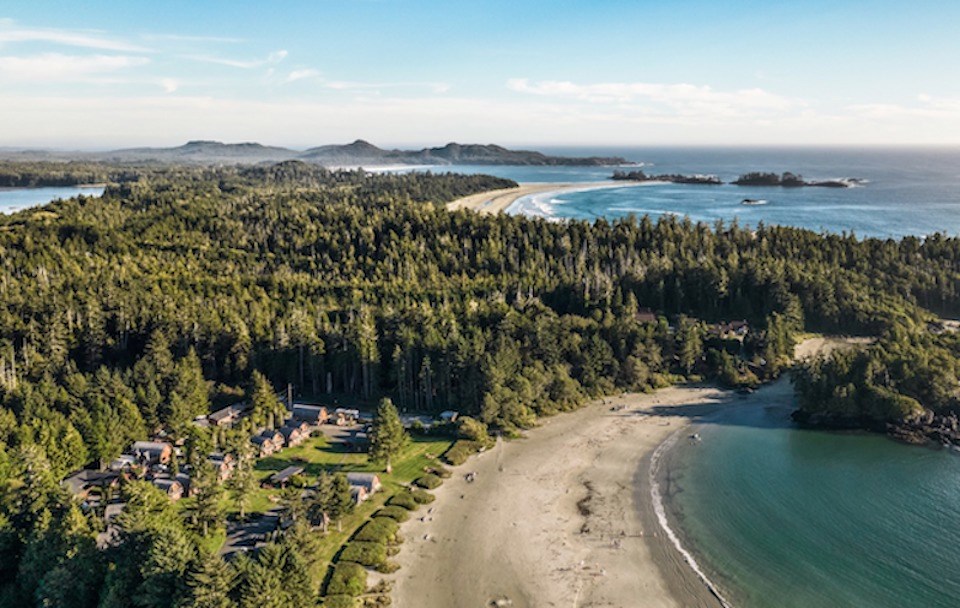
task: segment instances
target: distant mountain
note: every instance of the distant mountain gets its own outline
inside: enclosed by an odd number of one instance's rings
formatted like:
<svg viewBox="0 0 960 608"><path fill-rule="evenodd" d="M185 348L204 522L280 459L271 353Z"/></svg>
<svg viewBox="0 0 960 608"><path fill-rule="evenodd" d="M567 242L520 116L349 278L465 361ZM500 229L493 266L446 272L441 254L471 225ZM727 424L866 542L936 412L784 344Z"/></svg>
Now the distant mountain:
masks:
<svg viewBox="0 0 960 608"><path fill-rule="evenodd" d="M574 157L550 156L536 151L512 150L496 145L462 144L450 143L442 147L426 148L419 150L385 150L361 139L345 145L326 145L302 151L253 143L224 143L216 141L196 140L177 147L167 148L142 147L103 152L65 152L0 150L0 157L12 160L78 160L131 163L252 164L298 160L329 166L437 165L481 165L598 166L632 164L620 157Z"/></svg>

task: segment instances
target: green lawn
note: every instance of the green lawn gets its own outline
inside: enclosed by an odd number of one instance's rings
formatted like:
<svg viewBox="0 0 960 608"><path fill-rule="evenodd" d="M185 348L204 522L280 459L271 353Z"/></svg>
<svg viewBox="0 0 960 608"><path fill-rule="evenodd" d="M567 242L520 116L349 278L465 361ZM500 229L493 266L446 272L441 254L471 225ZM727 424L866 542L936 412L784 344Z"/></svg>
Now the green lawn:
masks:
<svg viewBox="0 0 960 608"><path fill-rule="evenodd" d="M322 544L321 557L328 564L346 540L394 493L421 475L425 467L438 465L437 458L451 446L454 441L444 438L413 438L393 464L393 472L387 476L382 466L369 463L366 453L350 452L343 450L341 444L330 443L324 435L310 438L297 447L285 449L271 456L258 460L255 467L257 477L261 482L274 473L290 466L302 466L311 485L321 471L348 472L378 472L384 488L360 506L355 511L340 522L340 532L334 522ZM250 513L264 513L276 504L270 497L276 497L278 491L258 488L251 502ZM231 501L229 508L230 513L236 511Z"/></svg>

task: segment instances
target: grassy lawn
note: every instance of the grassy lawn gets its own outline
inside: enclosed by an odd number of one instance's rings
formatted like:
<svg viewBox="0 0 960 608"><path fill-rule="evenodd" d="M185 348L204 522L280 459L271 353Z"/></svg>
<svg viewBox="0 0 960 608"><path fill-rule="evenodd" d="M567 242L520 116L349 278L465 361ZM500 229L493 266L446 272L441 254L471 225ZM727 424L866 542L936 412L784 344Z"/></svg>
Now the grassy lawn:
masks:
<svg viewBox="0 0 960 608"><path fill-rule="evenodd" d="M439 464L437 458L453 444L452 439L419 437L413 438L393 464L393 472L389 475L383 472L383 466L369 463L366 453L346 451L340 443L331 443L324 435L310 438L297 447L285 449L271 456L257 460L255 468L257 479L261 482L276 472L290 466L302 466L310 484L314 483L316 475L323 471L346 472L375 472L380 475L383 489L357 508L353 513L342 520L339 532L334 522L322 543L321 558L328 564L346 540L393 494L421 475L425 467ZM258 488L251 502L250 513L264 513L276 504L270 497L276 497L278 491ZM232 501L228 510L235 511Z"/></svg>

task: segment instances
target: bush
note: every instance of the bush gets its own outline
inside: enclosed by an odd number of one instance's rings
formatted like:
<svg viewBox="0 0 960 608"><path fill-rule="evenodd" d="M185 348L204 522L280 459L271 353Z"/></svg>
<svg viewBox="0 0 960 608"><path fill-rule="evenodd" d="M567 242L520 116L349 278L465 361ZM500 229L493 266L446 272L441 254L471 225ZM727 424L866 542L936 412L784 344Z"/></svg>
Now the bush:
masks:
<svg viewBox="0 0 960 608"><path fill-rule="evenodd" d="M334 569L327 586L327 592L328 596L334 596L343 595L356 597L364 593L366 589L367 573L365 569L359 564L350 562L339 562Z"/></svg>
<svg viewBox="0 0 960 608"><path fill-rule="evenodd" d="M377 572L384 574L390 574L395 572L400 569L400 565L395 562L389 561L384 561L376 567Z"/></svg>
<svg viewBox="0 0 960 608"><path fill-rule="evenodd" d="M476 442L462 439L455 442L447 451L443 457L450 464L456 466L462 464L472 455L479 451L482 445Z"/></svg>
<svg viewBox="0 0 960 608"><path fill-rule="evenodd" d="M490 441L486 425L479 421L471 417L463 416L457 422L459 436L463 439L483 445L488 445Z"/></svg>
<svg viewBox="0 0 960 608"><path fill-rule="evenodd" d="M413 483L416 485L426 489L434 489L438 487L442 484L442 480L438 476L431 474L427 474L416 479Z"/></svg>
<svg viewBox="0 0 960 608"><path fill-rule="evenodd" d="M340 560L346 562L354 562L369 568L378 568L386 562L386 547L383 543L375 542L351 542L345 547L340 556Z"/></svg>
<svg viewBox="0 0 960 608"><path fill-rule="evenodd" d="M360 528L353 538L353 541L383 543L394 542L399 528L397 521L387 517L375 517Z"/></svg>
<svg viewBox="0 0 960 608"><path fill-rule="evenodd" d="M443 479L451 478L452 472L448 469L439 465L435 467L428 467L425 472L433 474Z"/></svg>
<svg viewBox="0 0 960 608"><path fill-rule="evenodd" d="M386 504L389 506L401 507L409 511L413 511L419 508L419 503L410 492L401 492L391 497Z"/></svg>
<svg viewBox="0 0 960 608"><path fill-rule="evenodd" d="M324 598L322 605L322 608L356 608L357 604L357 599L349 595L332 595Z"/></svg>
<svg viewBox="0 0 960 608"><path fill-rule="evenodd" d="M386 506L375 513L375 517L388 517L400 523L407 521L409 518L409 511L405 508L401 506ZM415 500L413 501L415 506L416 506Z"/></svg>
<svg viewBox="0 0 960 608"><path fill-rule="evenodd" d="M421 489L414 489L410 491L411 495L417 503L422 504L427 504L431 503L435 500L435 496Z"/></svg>

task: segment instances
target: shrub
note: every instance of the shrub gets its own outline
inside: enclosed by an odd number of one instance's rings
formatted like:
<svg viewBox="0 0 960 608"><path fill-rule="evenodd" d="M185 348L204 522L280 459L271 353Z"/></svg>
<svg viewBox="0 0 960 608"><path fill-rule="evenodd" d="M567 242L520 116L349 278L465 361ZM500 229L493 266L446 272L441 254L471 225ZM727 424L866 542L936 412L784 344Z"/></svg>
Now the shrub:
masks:
<svg viewBox="0 0 960 608"><path fill-rule="evenodd" d="M427 474L416 479L413 483L416 485L426 489L434 489L438 487L442 484L442 480L438 476L431 474Z"/></svg>
<svg viewBox="0 0 960 608"><path fill-rule="evenodd" d="M458 433L460 437L466 440L477 443L481 445L486 445L490 443L490 439L488 434L486 425L479 421L470 417L464 416L458 419Z"/></svg>
<svg viewBox="0 0 960 608"><path fill-rule="evenodd" d="M412 511L418 509L419 504L410 492L401 492L391 497L386 504L389 506L394 506L403 508Z"/></svg>
<svg viewBox="0 0 960 608"><path fill-rule="evenodd" d="M405 508L401 506L386 506L376 512L375 517L388 517L400 523L407 521L409 518L409 511ZM416 506L415 500L414 505Z"/></svg>
<svg viewBox="0 0 960 608"><path fill-rule="evenodd" d="M386 517L375 517L362 526L353 538L353 541L383 543L394 542L400 525L394 520Z"/></svg>
<svg viewBox="0 0 960 608"><path fill-rule="evenodd" d="M356 608L357 604L357 599L349 595L332 595L324 598L322 605L322 608Z"/></svg>
<svg viewBox="0 0 960 608"><path fill-rule="evenodd" d="M439 466L427 468L426 472L433 474L443 479L451 478L452 472L448 469L438 465Z"/></svg>
<svg viewBox="0 0 960 608"><path fill-rule="evenodd" d="M344 595L356 597L364 593L366 589L367 572L362 566L356 563L348 562L339 562L334 569L327 586L327 592L328 596L333 596Z"/></svg>
<svg viewBox="0 0 960 608"><path fill-rule="evenodd" d="M340 556L340 560L346 562L354 562L370 568L378 568L386 562L386 547L383 543L377 542L351 542L345 547Z"/></svg>
<svg viewBox="0 0 960 608"><path fill-rule="evenodd" d="M384 574L390 574L395 572L400 569L400 565L395 562L389 561L384 561L376 567L377 572Z"/></svg>
<svg viewBox="0 0 960 608"><path fill-rule="evenodd" d="M427 504L431 503L435 500L435 496L421 489L414 489L410 491L411 495L417 503L422 504Z"/></svg>
<svg viewBox="0 0 960 608"><path fill-rule="evenodd" d="M479 451L482 446L476 442L462 439L455 442L447 451L444 455L444 459L450 464L456 466L462 464L472 455Z"/></svg>

